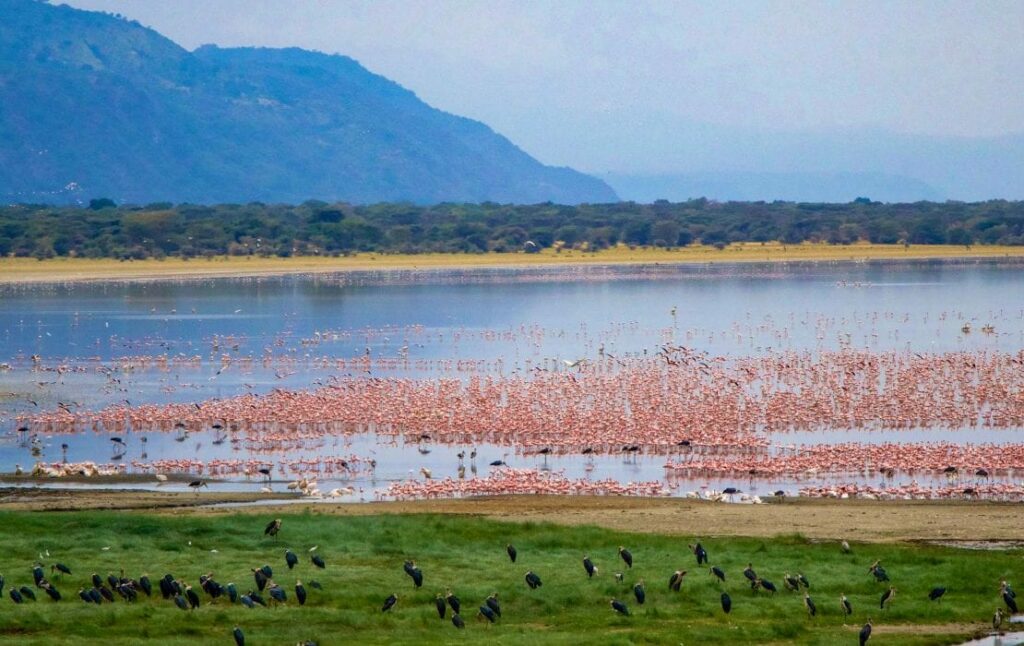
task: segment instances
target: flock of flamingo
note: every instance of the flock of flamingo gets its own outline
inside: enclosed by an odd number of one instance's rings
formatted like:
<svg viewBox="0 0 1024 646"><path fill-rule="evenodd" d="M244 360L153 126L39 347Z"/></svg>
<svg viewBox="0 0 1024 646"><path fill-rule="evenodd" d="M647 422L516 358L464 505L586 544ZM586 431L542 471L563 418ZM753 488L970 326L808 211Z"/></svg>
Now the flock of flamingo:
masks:
<svg viewBox="0 0 1024 646"><path fill-rule="evenodd" d="M329 377L311 389L277 389L191 403L122 403L91 410L68 406L18 417L18 429L35 435L165 433L183 434L217 429L220 437L267 458L132 460L130 468L139 472L200 474L207 477L257 477L268 470L290 477L348 477L374 469L376 460L362 455L294 457L295 449L307 442L370 434L385 442L460 447L495 445L519 454L546 457L663 456L664 480L621 483L613 480L573 479L547 469L512 469L501 463L485 477L466 477L460 454L458 478L433 478L425 468L418 477L393 483L378 496L401 499L512 493L548 493L626 495L682 495L677 478L772 482L784 477L801 481L800 496L908 498L957 497L1024 499L1024 484L1013 481L1024 468L1024 446L1017 433L1024 425L1024 351L972 350L927 353L863 350L768 351L746 356L714 355L667 341L654 351L618 356L598 347L591 358L560 362L534 362L529 370L507 372L481 360L434 361L431 369L464 373L455 376L403 377L364 374L388 366L367 355L343 364L366 373ZM938 439L901 441L901 433L930 434ZM320 343L332 333L320 333L302 344ZM698 496L717 498L721 493L705 487ZM832 480L849 476L852 482L815 482L826 476ZM538 329L523 328L525 338L536 338ZM337 360L325 360L324 369L337 368ZM146 358L134 358L125 365L146 364Z"/></svg>

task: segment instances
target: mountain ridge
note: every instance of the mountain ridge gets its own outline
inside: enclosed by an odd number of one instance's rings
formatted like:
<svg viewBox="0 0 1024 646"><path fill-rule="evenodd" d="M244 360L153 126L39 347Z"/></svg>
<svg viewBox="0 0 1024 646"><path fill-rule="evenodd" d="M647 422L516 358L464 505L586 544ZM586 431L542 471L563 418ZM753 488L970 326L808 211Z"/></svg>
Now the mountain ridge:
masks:
<svg viewBox="0 0 1024 646"><path fill-rule="evenodd" d="M190 52L150 29L115 16L26 0L0 0L0 124L0 199L11 201L81 201L98 195L135 203L162 200L204 202L342 200L358 203L386 201L435 202L609 202L618 198L603 181L567 168L545 166L481 122L437 110L419 100L413 92L369 70L350 57L298 49L200 47Z"/></svg>

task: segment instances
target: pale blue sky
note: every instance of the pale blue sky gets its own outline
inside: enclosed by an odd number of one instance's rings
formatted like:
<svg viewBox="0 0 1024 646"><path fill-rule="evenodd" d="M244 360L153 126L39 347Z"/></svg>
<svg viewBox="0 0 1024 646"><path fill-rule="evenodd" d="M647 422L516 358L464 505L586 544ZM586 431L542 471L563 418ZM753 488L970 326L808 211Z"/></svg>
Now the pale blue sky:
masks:
<svg viewBox="0 0 1024 646"><path fill-rule="evenodd" d="M395 80L438 108L482 120L546 163L571 165L587 171L671 171L693 163L682 150L699 142L785 133L812 135L861 132L968 137L997 137L1024 131L1024 1L949 2L941 1L770 2L416 1L145 0L69 0L72 6L120 13L153 28L190 49L206 43L228 46L296 46L352 56L371 70ZM742 166L740 158L718 166Z"/></svg>

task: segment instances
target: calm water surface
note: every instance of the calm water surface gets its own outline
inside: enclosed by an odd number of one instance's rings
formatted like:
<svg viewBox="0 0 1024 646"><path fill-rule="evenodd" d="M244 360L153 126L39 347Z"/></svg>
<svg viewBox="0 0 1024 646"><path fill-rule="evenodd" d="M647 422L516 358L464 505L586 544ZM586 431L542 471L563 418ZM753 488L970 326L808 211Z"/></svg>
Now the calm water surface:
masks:
<svg viewBox="0 0 1024 646"><path fill-rule="evenodd" d="M473 374L528 374L533 367L562 368L562 362L604 353L625 356L656 352L661 344L676 343L715 355L738 356L780 351L855 348L924 352L963 350L1021 351L1024 344L1024 266L1018 261L967 262L549 268L373 273L257 278L0 287L0 424L0 471L34 463L27 439L15 432L14 414L53 409L61 402L93 408L125 400L133 403L201 400L280 388L312 388L334 375L436 377L463 377ZM426 466L439 476L454 475L459 447L434 446L429 454L366 435L309 443L301 454L373 456L379 464L376 474L352 482L368 499L377 488ZM581 457L543 459L512 455L511 465L550 468L574 477L662 480L664 458L597 458L590 469ZM183 442L159 433L131 437L124 460L180 457L259 458L241 446L213 445L213 435L196 433ZM42 437L43 460L60 461L64 441L68 460L110 461L112 447L106 436L84 433L76 437ZM1022 430L958 432L923 430L901 439L1022 442ZM884 433L788 435L783 442L885 441ZM755 493L798 488L798 480L738 484ZM508 449L481 446L480 476ZM98 370L123 364L136 357L131 370L120 370L114 385ZM683 488L729 486L735 482L683 482ZM352 360L370 358L370 371L352 365ZM235 482L218 487L257 488L257 483ZM993 325L995 334L980 334L982 325ZM167 365L154 365L153 357L166 358ZM455 370L459 359L472 369Z"/></svg>

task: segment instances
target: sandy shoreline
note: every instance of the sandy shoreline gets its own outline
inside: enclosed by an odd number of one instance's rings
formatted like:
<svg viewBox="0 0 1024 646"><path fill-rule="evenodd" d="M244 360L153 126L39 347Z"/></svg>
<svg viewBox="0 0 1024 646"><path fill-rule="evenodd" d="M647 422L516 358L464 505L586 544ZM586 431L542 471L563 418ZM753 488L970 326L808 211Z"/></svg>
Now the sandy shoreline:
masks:
<svg viewBox="0 0 1024 646"><path fill-rule="evenodd" d="M404 255L362 254L339 258L299 257L287 258L223 257L187 260L179 259L124 261L109 259L50 259L0 258L0 284L30 284L98 281L170 280L277 276L291 274L316 274L351 271L424 270L612 265L753 263L760 262L840 262L996 259L1024 258L1024 247L990 246L916 246L859 244L846 246L819 244L794 245L742 243L719 250L711 247L693 246L675 250L615 248L594 253L570 250L557 253L549 249L537 254L438 254Z"/></svg>

